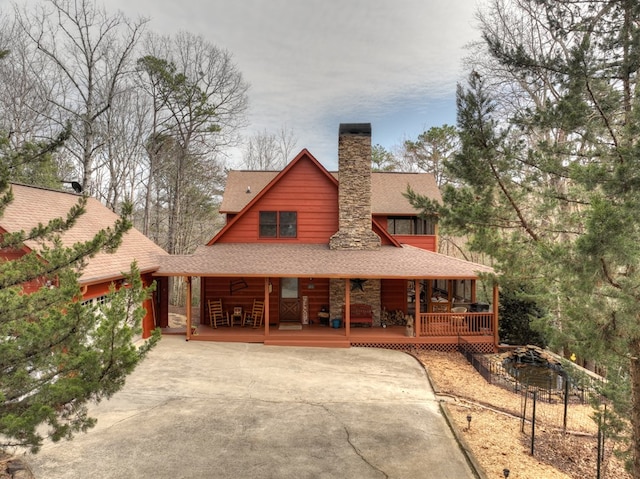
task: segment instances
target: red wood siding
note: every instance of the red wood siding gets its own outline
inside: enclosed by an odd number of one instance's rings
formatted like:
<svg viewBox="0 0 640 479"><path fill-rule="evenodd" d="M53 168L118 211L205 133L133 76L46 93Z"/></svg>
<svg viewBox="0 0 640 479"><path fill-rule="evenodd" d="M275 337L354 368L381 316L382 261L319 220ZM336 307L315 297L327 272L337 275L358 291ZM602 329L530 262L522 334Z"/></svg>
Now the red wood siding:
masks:
<svg viewBox="0 0 640 479"><path fill-rule="evenodd" d="M0 250L0 261L12 261L20 258L28 253L23 249L11 249L7 248ZM22 288L24 293L30 294L36 291L45 285L46 280L42 279L35 279L28 282L22 284Z"/></svg>
<svg viewBox="0 0 640 479"><path fill-rule="evenodd" d="M385 246L392 245L394 244L391 241L388 237L386 231L374 223L372 227L373 232L377 234L381 239L381 245Z"/></svg>
<svg viewBox="0 0 640 479"><path fill-rule="evenodd" d="M392 235L398 242L434 252L436 251L436 235Z"/></svg>
<svg viewBox="0 0 640 479"><path fill-rule="evenodd" d="M241 306L244 312L252 307L254 299L263 300L264 296L264 278L245 278L246 288L230 293L230 283L240 280L236 278L202 278L202 290L203 304L201 312L201 324L208 324L208 311L205 306L208 299L222 299L224 309L230 312L234 306ZM301 302L303 296L307 296L309 303L309 319L317 322L317 315L321 308L329 305L329 279L318 279L300 278L299 283L299 296ZM272 278L270 281L272 285L272 291L269 296L269 315L271 324L277 324L279 320L279 297L280 285L279 278Z"/></svg>
<svg viewBox="0 0 640 479"><path fill-rule="evenodd" d="M86 300L95 298L101 296L106 295L109 291L109 287L110 283L106 282L102 283L90 285L83 289L83 299Z"/></svg>
<svg viewBox="0 0 640 479"><path fill-rule="evenodd" d="M148 338L159 321L159 310L156 296L152 295L151 297L144 301L143 305L146 311L145 317L142 320L142 338ZM148 273L141 276L142 281L145 287L151 286L155 280L150 273ZM168 302L168 295L163 299ZM156 291L158 287L156 283Z"/></svg>
<svg viewBox="0 0 640 479"><path fill-rule="evenodd" d="M407 280L387 279L381 279L381 307L389 311L400 310L407 312Z"/></svg>
<svg viewBox="0 0 640 479"><path fill-rule="evenodd" d="M380 224L381 227L385 229L386 232L388 229L388 227L387 216L375 215L373 215L373 219Z"/></svg>
<svg viewBox="0 0 640 479"><path fill-rule="evenodd" d="M154 304L155 294L153 299L149 299L145 301L143 305L146 310L146 314L142 321L142 337L147 339L150 335L160 317L156 317L156 304ZM82 288L83 300L91 299L105 295L109 292L111 281L89 285ZM14 260L21 257L26 253L22 250L13 250L5 249L0 251L0 260ZM33 280L23 284L23 291L28 294L33 293L44 286L44 280ZM142 275L142 281L145 286L148 286L154 281L150 274ZM165 310L165 324L158 324L160 327L168 325L168 316ZM164 301L166 302L168 296L165 294Z"/></svg>
<svg viewBox="0 0 640 479"><path fill-rule="evenodd" d="M406 244L423 249L436 252L436 243L437 235L392 235L394 239L401 243ZM374 219L379 223L381 227L388 231L388 225L387 216L379 215L374 215Z"/></svg>
<svg viewBox="0 0 640 479"><path fill-rule="evenodd" d="M231 283L242 280L239 278L202 278L202 296L201 323L206 324L209 322L207 304L207 299L221 299L224 310L231 312L235 306L241 306L245 312L251 310L254 299L264 300L264 278L246 278L242 279L247 284L246 288L231 291ZM270 297L270 301L277 299L277 294L272 293ZM274 285L274 292L277 292Z"/></svg>
<svg viewBox="0 0 640 479"><path fill-rule="evenodd" d="M219 238L217 242L232 243L264 242L303 243L327 244L329 239L338 229L338 196L337 187L331 181L312 161L302 157L259 201L243 214L223 236ZM297 238L259 238L259 211L297 211Z"/></svg>
<svg viewBox="0 0 640 479"><path fill-rule="evenodd" d="M301 278L299 286L300 296L307 296L309 304L309 320L314 322L315 324L319 324L318 318L318 314L323 306L325 306L327 311L329 310L329 298L330 294L329 289L329 279L317 279Z"/></svg>
<svg viewBox="0 0 640 479"><path fill-rule="evenodd" d="M163 328L169 326L168 317L169 307L168 303L169 293L169 277L155 277L156 285L156 289L154 293L156 319L155 320L155 326Z"/></svg>
<svg viewBox="0 0 640 479"><path fill-rule="evenodd" d="M12 249L6 248L4 249L0 249L0 258L9 261L17 259L21 257L25 254L26 254L25 251L17 249Z"/></svg>

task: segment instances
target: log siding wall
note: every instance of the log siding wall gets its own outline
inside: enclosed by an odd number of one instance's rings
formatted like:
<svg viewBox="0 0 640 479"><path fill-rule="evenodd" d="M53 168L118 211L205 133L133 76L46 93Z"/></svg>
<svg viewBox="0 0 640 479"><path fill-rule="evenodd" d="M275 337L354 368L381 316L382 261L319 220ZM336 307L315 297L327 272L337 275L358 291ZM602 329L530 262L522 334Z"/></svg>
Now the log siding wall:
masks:
<svg viewBox="0 0 640 479"><path fill-rule="evenodd" d="M293 168L254 205L217 241L221 243L253 243L264 242L325 244L329 242L329 238L338 230L338 195L334 184L309 160L302 159L295 164ZM259 238L259 211L297 211L297 234L295 238Z"/></svg>

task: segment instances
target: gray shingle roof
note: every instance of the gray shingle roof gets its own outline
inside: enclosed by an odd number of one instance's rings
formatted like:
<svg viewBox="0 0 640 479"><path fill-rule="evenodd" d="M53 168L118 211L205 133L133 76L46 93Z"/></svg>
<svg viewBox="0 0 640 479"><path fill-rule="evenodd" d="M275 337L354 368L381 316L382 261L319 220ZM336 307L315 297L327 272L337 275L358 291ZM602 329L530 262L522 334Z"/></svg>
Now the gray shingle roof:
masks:
<svg viewBox="0 0 640 479"><path fill-rule="evenodd" d="M201 246L193 255L171 256L162 257L157 275L174 275L243 277L325 277L348 278L452 278L469 279L476 278L479 273L492 273L493 269L488 267L406 245L400 248L392 246L383 246L379 250L367 251L342 251L330 250L327 244L241 244L219 243L212 246Z"/></svg>
<svg viewBox="0 0 640 479"><path fill-rule="evenodd" d="M45 224L52 219L66 216L71 207L78 203L79 198L76 194L16 184L12 184L14 199L0 217L0 226L8 232L27 231L41 223ZM141 272L155 270L159 265L159 257L168 255L165 251L133 227L125 235L121 245L114 254L100 253L89 259L80 279L82 283L94 283L122 276L121 272L129 271L131 262L135 259ZM64 246L70 246L75 243L90 240L99 230L112 226L119 217L94 198L88 198L85 212L71 229L63 234L61 238ZM37 249L35 242L27 242L26 246Z"/></svg>
<svg viewBox="0 0 640 479"><path fill-rule="evenodd" d="M384 215L414 215L416 211L402 194L409 184L414 191L430 198L441 201L441 195L438 189L433 175L423 173L372 172L372 213ZM220 211L224 213L238 213L280 172L274 171L259 171L231 170L228 176ZM339 174L333 171L332 175L339 179ZM246 193L249 187L250 192Z"/></svg>
<svg viewBox="0 0 640 479"><path fill-rule="evenodd" d="M403 195L409 185L416 192L431 199L441 202L442 198L433 175L424 173L373 172L371 177L372 185L372 213L382 215L415 215L416 211Z"/></svg>

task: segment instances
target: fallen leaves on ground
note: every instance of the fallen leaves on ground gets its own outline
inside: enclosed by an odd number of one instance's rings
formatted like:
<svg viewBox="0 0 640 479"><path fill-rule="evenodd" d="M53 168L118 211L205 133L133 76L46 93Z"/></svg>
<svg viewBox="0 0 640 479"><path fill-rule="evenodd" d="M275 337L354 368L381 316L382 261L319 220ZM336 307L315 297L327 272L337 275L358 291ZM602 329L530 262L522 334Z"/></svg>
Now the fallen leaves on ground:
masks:
<svg viewBox="0 0 640 479"><path fill-rule="evenodd" d="M415 354L425 367L440 398L446 402L451 417L473 456L489 478L503 477L503 469L510 469L509 478L526 479L560 479L596 477L597 450L596 425L588 420L577 422L570 434L564 434L556 428L538 422L535 434L534 455L531 455L531 425L527 423L523 426L519 416L522 404L520 395L499 386L489 384L459 353L444 353L436 351L422 351ZM605 460L601 472L601 477L615 477L619 479L632 479L620 462L612 455L610 441L606 446ZM551 416L563 405L539 403L541 417ZM472 417L470 428L467 419L468 414ZM580 410L581 414L588 414L587 410ZM590 409L589 406L571 406Z"/></svg>

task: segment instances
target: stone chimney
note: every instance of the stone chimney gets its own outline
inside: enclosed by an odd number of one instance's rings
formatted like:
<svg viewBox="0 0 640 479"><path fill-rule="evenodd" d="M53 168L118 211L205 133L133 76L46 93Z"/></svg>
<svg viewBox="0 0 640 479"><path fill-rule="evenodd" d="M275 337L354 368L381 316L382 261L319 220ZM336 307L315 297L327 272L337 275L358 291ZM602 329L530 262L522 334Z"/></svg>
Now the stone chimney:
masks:
<svg viewBox="0 0 640 479"><path fill-rule="evenodd" d="M339 130L339 144L338 149L339 171L339 231L330 238L330 248L336 250L370 250L379 248L381 243L380 237L372 231L371 190L371 164L372 160L371 137L371 124L341 124Z"/></svg>

